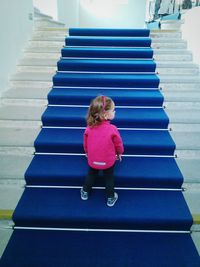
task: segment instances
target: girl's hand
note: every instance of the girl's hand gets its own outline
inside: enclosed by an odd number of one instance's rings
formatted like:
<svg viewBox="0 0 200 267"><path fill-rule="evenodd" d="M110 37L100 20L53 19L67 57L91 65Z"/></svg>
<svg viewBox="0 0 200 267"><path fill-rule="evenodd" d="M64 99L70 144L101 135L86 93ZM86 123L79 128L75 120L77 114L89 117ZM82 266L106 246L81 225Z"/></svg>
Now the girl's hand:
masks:
<svg viewBox="0 0 200 267"><path fill-rule="evenodd" d="M117 161L118 159L121 163L122 159L122 155L120 154L118 155L117 156Z"/></svg>

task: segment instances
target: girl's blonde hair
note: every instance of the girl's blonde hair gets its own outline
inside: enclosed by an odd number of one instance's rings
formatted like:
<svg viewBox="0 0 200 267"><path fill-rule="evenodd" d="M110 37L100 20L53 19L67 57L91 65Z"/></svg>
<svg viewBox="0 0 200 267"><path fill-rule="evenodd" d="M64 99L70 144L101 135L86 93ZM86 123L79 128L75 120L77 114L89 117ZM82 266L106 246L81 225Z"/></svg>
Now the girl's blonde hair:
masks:
<svg viewBox="0 0 200 267"><path fill-rule="evenodd" d="M105 120L105 112L111 109L114 104L114 103L112 99L106 96L100 95L102 96L97 96L96 98L92 100L90 106L88 110L86 121L88 126L93 127L98 125L103 121Z"/></svg>

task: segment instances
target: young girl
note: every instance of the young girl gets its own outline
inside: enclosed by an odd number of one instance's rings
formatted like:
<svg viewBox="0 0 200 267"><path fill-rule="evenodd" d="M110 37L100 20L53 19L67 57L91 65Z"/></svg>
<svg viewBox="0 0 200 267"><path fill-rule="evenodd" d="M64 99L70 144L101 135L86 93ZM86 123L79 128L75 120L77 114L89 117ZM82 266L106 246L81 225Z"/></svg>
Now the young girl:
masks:
<svg viewBox="0 0 200 267"><path fill-rule="evenodd" d="M89 108L87 116L87 127L84 133L84 148L86 155L88 159L89 169L88 174L84 183L83 188L81 188L81 200L87 200L90 192L93 186L98 175L100 170L102 170L105 181L105 185L107 198L107 205L110 207L114 205L118 198L118 194L114 190L114 179L113 172L116 159L119 159L121 162L121 156L124 151L122 140L118 131L117 127L109 123L115 116L115 105L112 99L108 97L104 96L99 96L92 100Z"/></svg>

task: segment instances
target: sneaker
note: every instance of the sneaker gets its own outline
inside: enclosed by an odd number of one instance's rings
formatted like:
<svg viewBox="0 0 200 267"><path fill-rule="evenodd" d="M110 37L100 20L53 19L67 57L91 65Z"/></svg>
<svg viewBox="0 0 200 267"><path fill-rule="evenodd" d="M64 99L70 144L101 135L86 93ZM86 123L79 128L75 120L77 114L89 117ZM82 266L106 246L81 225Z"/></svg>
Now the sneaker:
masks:
<svg viewBox="0 0 200 267"><path fill-rule="evenodd" d="M111 207L114 206L114 205L118 198L118 195L115 191L114 196L115 197L109 198L107 200L107 206Z"/></svg>
<svg viewBox="0 0 200 267"><path fill-rule="evenodd" d="M84 200L88 200L88 192L84 191L82 187L80 191L81 195L81 199Z"/></svg>

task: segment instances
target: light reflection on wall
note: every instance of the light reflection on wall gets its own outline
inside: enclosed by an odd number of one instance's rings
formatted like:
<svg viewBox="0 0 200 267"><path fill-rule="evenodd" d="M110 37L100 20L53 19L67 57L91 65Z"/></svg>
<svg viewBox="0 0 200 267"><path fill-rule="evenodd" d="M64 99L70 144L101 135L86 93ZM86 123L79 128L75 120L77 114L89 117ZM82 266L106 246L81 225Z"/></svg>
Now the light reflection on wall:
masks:
<svg viewBox="0 0 200 267"><path fill-rule="evenodd" d="M81 5L83 9L92 15L92 16L104 18L109 18L113 12L115 12L119 7L119 5L124 5L128 4L128 0L80 0L80 5Z"/></svg>

